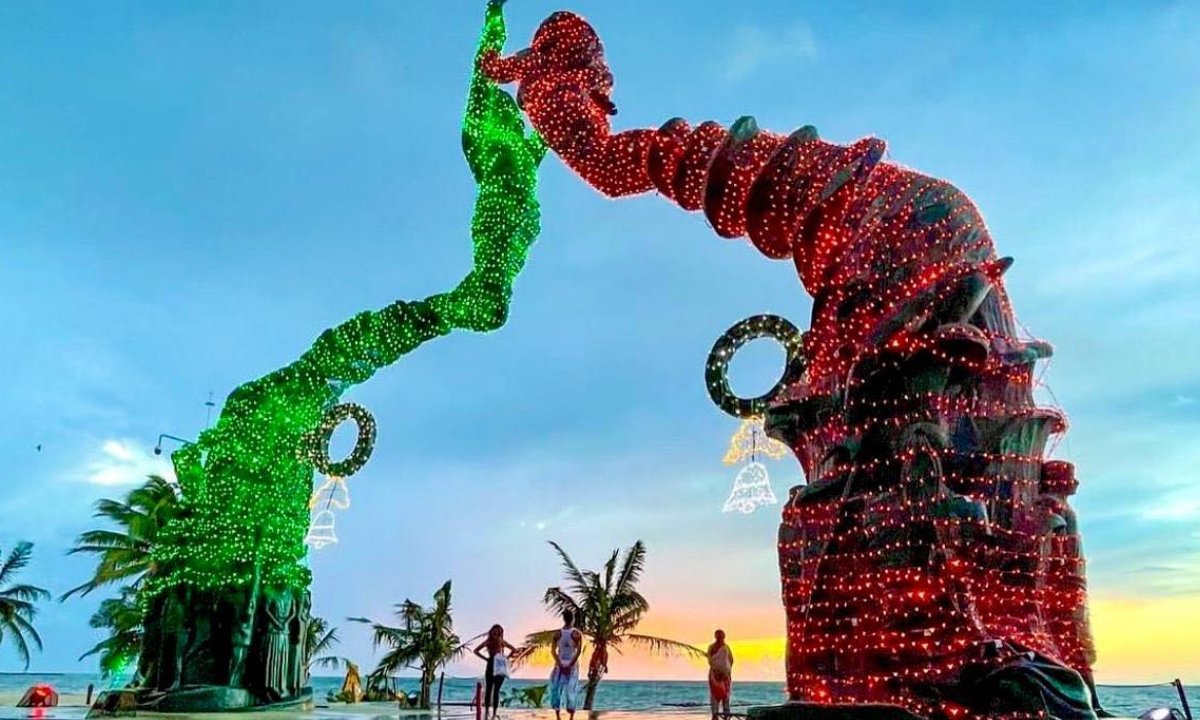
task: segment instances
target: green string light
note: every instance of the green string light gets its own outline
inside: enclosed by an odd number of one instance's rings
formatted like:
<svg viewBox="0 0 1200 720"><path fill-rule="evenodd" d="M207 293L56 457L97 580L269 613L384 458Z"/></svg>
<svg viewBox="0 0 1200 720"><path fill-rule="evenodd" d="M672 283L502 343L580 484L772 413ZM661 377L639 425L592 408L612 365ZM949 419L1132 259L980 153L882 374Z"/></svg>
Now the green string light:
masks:
<svg viewBox="0 0 1200 720"><path fill-rule="evenodd" d="M506 322L514 282L540 229L540 211L536 196L536 172L546 148L536 133L527 134L517 103L475 68L462 127L463 151L478 188L471 228L474 250L474 267L453 290L417 301L398 301L378 311L362 312L343 324L325 331L296 362L237 388L228 397L216 425L172 456L187 513L167 527L152 553L162 572L152 588L154 593L179 584L208 589L250 585L256 574L266 586L301 588L311 583L310 571L303 565L314 467L305 440L320 429L323 416L345 392L424 343L456 329L484 332L496 330ZM506 35L499 2L490 3L477 55L502 48Z"/></svg>

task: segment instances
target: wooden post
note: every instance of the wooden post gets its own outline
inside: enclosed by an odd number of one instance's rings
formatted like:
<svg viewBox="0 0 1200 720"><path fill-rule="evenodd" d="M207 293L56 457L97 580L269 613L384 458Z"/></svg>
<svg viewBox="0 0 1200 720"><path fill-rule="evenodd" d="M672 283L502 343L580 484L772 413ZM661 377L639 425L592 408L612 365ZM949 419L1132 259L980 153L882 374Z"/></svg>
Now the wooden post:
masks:
<svg viewBox="0 0 1200 720"><path fill-rule="evenodd" d="M1193 720L1193 717L1181 680L1177 678L1172 683L1176 688L1187 720Z"/></svg>

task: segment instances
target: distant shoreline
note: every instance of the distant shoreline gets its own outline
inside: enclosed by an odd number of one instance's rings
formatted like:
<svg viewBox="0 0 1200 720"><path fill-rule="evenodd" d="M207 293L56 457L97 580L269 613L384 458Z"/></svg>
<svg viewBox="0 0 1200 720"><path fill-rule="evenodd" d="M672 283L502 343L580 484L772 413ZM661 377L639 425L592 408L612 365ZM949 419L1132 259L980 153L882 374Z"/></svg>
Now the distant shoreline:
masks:
<svg viewBox="0 0 1200 720"><path fill-rule="evenodd" d="M108 688L99 684L99 672L75 671L0 671L0 677L22 677L41 678L52 677L89 676L97 679L96 692ZM604 683L640 683L644 684L661 683L707 685L707 679L693 677L677 679L661 678L650 679L618 678L605 677ZM1168 684L1175 678L1171 677L1160 681L1119 683L1115 682L1098 682L1097 687L1116 688L1128 688L1151 687ZM734 678L739 686L756 685L783 685L785 680L743 680ZM454 676L446 675L445 682L466 683L480 681L483 675L472 675ZM542 675L525 676L514 676L509 679L518 682L534 682L545 681L546 677ZM313 674L310 678L328 681L341 681L345 674ZM1184 688L1200 688L1200 678L1190 681L1183 677ZM396 675L396 680L419 681L419 675Z"/></svg>

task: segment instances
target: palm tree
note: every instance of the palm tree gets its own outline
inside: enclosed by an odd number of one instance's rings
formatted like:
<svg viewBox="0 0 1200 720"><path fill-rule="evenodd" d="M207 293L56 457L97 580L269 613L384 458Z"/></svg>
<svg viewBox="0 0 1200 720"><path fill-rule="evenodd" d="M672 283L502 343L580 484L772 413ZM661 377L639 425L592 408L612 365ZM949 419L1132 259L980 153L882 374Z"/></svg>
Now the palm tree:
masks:
<svg viewBox="0 0 1200 720"><path fill-rule="evenodd" d="M372 672L368 684L377 683L404 668L418 669L420 673L419 707L428 709L430 705L430 690L439 668L463 655L467 647L454 632L451 611L451 582L447 581L434 595L434 607L426 608L408 599L396 606L396 614L402 622L396 627L375 623L366 618L349 618L353 621L373 625L375 647L384 646L390 648Z"/></svg>
<svg viewBox="0 0 1200 720"><path fill-rule="evenodd" d="M88 553L99 557L91 579L63 594L60 601L77 594L82 596L106 585L123 583L116 597L105 600L89 622L91 627L108 631L110 635L81 656L99 655L102 675L106 677L118 672L139 653L143 634L143 600L141 592L146 580L160 572L152 557L152 549L159 533L166 523L183 512L175 485L161 476L151 474L144 484L130 491L123 500L102 499L96 503L95 517L108 519L116 528L87 531L78 536L75 547L67 554Z"/></svg>
<svg viewBox="0 0 1200 720"><path fill-rule="evenodd" d="M138 591L131 586L123 587L117 597L104 600L88 622L91 628L109 630L109 636L80 656L80 660L98 653L102 676L106 679L121 673L140 653L143 636L143 614L138 602Z"/></svg>
<svg viewBox="0 0 1200 720"><path fill-rule="evenodd" d="M75 594L85 595L102 586L117 583L127 583L137 590L148 577L158 572L151 555L151 549L159 532L167 522L181 513L180 498L173 483L157 475L151 475L145 484L134 489L122 501L103 499L97 502L94 516L110 520L118 528L87 531L78 536L75 547L68 554L87 553L98 555L97 566L90 580L66 592L61 599L65 599Z"/></svg>
<svg viewBox="0 0 1200 720"><path fill-rule="evenodd" d="M607 671L608 648L618 649L623 644L665 654L681 653L695 657L705 657L704 650L676 641L632 632L649 609L649 602L635 589L644 569L646 549L640 539L621 556L615 549L601 572L581 571L567 553L555 542L550 543L560 557L568 583L567 590L557 586L547 589L542 602L557 615L569 609L576 619L575 625L592 645L583 709L592 710L597 687ZM529 634L517 656L520 661L553 644L556 629Z"/></svg>
<svg viewBox="0 0 1200 720"><path fill-rule="evenodd" d="M12 584L15 577L30 561L33 545L28 542L19 542L0 565L0 644L6 635L11 637L27 671L30 661L30 640L38 650L42 650L42 641L32 623L37 611L34 603L50 598L49 593L44 588L23 584Z"/></svg>
<svg viewBox="0 0 1200 720"><path fill-rule="evenodd" d="M322 618L313 616L308 626L306 643L307 661L309 669L315 666L326 668L335 668L341 665L349 667L350 662L348 658L328 654L332 647L340 643L336 628L330 628L326 620Z"/></svg>

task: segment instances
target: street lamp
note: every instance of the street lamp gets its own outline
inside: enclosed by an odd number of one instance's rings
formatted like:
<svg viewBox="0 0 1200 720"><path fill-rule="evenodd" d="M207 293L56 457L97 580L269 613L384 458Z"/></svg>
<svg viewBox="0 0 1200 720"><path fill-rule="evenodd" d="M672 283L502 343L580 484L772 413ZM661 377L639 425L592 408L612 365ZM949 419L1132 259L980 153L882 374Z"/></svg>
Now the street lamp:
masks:
<svg viewBox="0 0 1200 720"><path fill-rule="evenodd" d="M153 450L155 455L162 455L162 443L164 439L168 439L176 441L184 445L195 444L191 441L168 434L160 434L157 443Z"/></svg>

